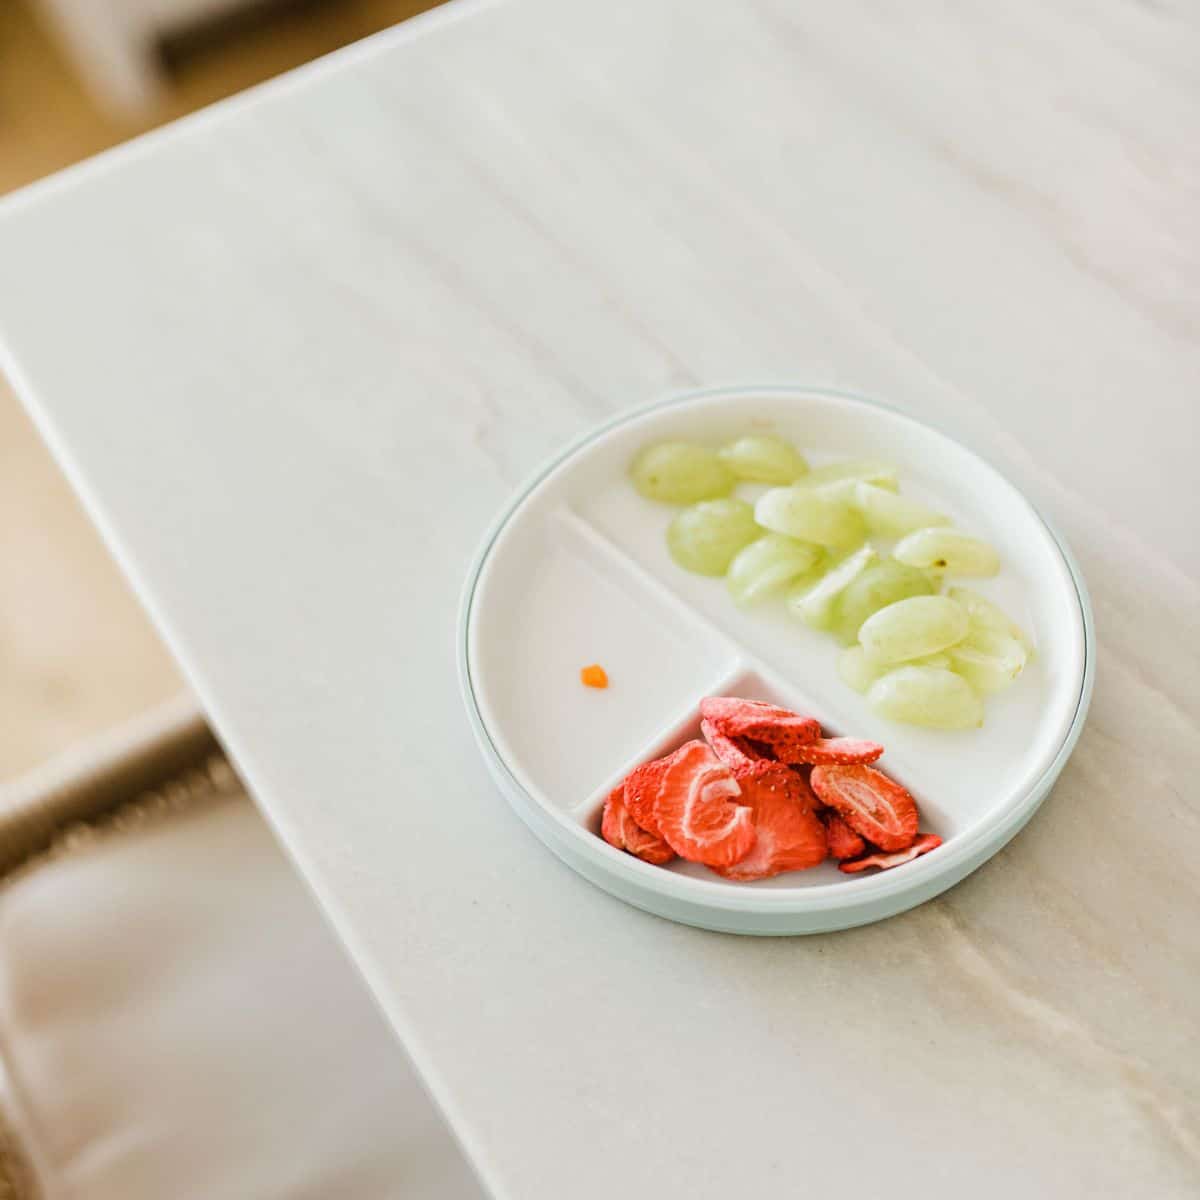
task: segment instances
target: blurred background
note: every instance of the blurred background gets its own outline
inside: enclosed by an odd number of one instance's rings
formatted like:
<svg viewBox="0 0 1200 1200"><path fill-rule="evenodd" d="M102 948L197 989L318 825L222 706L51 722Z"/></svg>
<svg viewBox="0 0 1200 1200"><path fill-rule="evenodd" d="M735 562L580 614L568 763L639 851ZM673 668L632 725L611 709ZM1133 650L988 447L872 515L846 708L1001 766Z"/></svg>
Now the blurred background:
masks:
<svg viewBox="0 0 1200 1200"><path fill-rule="evenodd" d="M143 132L434 7L437 0L0 0L0 196ZM7 780L69 745L174 695L184 684L4 379L0 374L0 781Z"/></svg>

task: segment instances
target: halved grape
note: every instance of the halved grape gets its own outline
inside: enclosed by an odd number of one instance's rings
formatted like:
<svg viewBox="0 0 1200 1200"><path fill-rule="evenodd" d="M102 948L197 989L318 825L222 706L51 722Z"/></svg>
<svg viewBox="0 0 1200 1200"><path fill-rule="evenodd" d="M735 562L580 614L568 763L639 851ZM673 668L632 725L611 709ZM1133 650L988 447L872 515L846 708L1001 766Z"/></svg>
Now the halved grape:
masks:
<svg viewBox="0 0 1200 1200"><path fill-rule="evenodd" d="M1034 644L1028 634L997 605L972 589L964 587L950 588L947 594L963 606L967 611L972 633L985 632L1004 634L1017 640L1025 649L1027 656L1032 657Z"/></svg>
<svg viewBox="0 0 1200 1200"><path fill-rule="evenodd" d="M644 448L635 458L630 469L631 478L637 491L648 499L675 504L686 504L727 495L736 484L736 477L714 450L690 443L670 441L653 444Z"/></svg>
<svg viewBox="0 0 1200 1200"><path fill-rule="evenodd" d="M743 606L777 593L789 584L812 571L825 554L819 547L776 533L768 533L741 549L728 567L727 583L735 602Z"/></svg>
<svg viewBox="0 0 1200 1200"><path fill-rule="evenodd" d="M983 725L984 710L982 700L962 677L949 670L934 667L906 665L881 676L870 685L866 700L872 709L886 718L904 723L945 730L977 728Z"/></svg>
<svg viewBox="0 0 1200 1200"><path fill-rule="evenodd" d="M897 663L935 653L960 642L968 632L967 612L953 600L943 596L921 595L898 601L877 611L862 624L858 636L860 643L871 657L882 663Z"/></svg>
<svg viewBox="0 0 1200 1200"><path fill-rule="evenodd" d="M845 647L839 656L837 663L838 672L843 681L856 692L865 693L873 682L890 668L871 659L861 645Z"/></svg>
<svg viewBox="0 0 1200 1200"><path fill-rule="evenodd" d="M916 568L886 558L869 566L848 585L837 599L835 624L840 637L847 643L855 641L860 627L873 613L897 601L914 596L933 594L936 589L926 573Z"/></svg>
<svg viewBox="0 0 1200 1200"><path fill-rule="evenodd" d="M849 481L855 483L862 481L893 491L898 490L899 484L897 470L888 464L868 459L856 459L839 461L812 468L802 481L804 486L817 488Z"/></svg>
<svg viewBox="0 0 1200 1200"><path fill-rule="evenodd" d="M899 490L899 478L896 468L882 461L870 459L848 459L825 464L811 469L803 480L804 486L823 487L845 483L865 482L894 492Z"/></svg>
<svg viewBox="0 0 1200 1200"><path fill-rule="evenodd" d="M842 649L838 661L838 672L843 681L854 690L863 693L867 692L871 684L881 676L898 669L891 665L879 663L868 655L862 646L856 644ZM939 653L909 661L905 666L928 667L948 670L952 668L949 654Z"/></svg>
<svg viewBox="0 0 1200 1200"><path fill-rule="evenodd" d="M865 545L832 567L819 581L811 585L804 581L794 586L788 600L788 606L792 613L811 627L817 629L827 629L832 626L835 613L835 603L839 595L878 555L871 545Z"/></svg>
<svg viewBox="0 0 1200 1200"><path fill-rule="evenodd" d="M950 657L948 652L940 652L912 660L908 660L904 665L908 666L914 666L931 667L948 670L952 669Z"/></svg>
<svg viewBox="0 0 1200 1200"><path fill-rule="evenodd" d="M830 501L856 509L855 498L855 490L859 481L851 479L847 479L827 483L808 489ZM808 488L807 483L802 478L795 486Z"/></svg>
<svg viewBox="0 0 1200 1200"><path fill-rule="evenodd" d="M701 502L685 509L672 520L667 531L668 548L676 563L690 571L706 575L723 575L740 550L761 535L762 531L755 522L752 506L742 499L727 498Z"/></svg>
<svg viewBox="0 0 1200 1200"><path fill-rule="evenodd" d="M1027 652L1018 640L1005 634L988 631L972 632L964 641L948 650L952 668L980 692L987 693L999 691L1011 685L1023 670L1027 660Z"/></svg>
<svg viewBox="0 0 1200 1200"><path fill-rule="evenodd" d="M882 537L901 537L917 529L950 524L948 518L911 499L861 480L854 484L854 504L864 516L871 532Z"/></svg>
<svg viewBox="0 0 1200 1200"><path fill-rule="evenodd" d="M847 548L862 543L866 533L865 524L860 514L848 504L813 489L795 486L774 488L762 495L756 504L755 515L758 522L767 529L826 547Z"/></svg>
<svg viewBox="0 0 1200 1200"><path fill-rule="evenodd" d="M959 575L982 576L996 575L1000 567L999 556L992 546L983 540L950 530L938 528L925 528L910 533L897 544L893 552L895 558L910 565Z"/></svg>
<svg viewBox="0 0 1200 1200"><path fill-rule="evenodd" d="M718 452L720 459L741 479L772 484L790 484L808 472L808 463L788 441L773 435L746 435L721 448Z"/></svg>

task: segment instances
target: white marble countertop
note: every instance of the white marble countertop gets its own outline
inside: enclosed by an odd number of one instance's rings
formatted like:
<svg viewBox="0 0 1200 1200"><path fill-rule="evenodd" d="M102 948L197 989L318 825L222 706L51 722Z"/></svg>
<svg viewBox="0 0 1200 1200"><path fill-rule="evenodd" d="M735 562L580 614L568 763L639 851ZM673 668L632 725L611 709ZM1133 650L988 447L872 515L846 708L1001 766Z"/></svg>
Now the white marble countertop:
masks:
<svg viewBox="0 0 1200 1200"><path fill-rule="evenodd" d="M16 196L0 209L0 333L15 382L192 680L232 752L496 1196L511 1200L798 1195L1184 1197L1200 1189L1200 807L1197 448L1200 365L1200 31L1186 6L1064 0L1014 11L980 0L897 11L872 4L517 1L447 8ZM689 385L769 379L836 384L879 396L950 429L998 463L1058 522L1083 562L1095 603L1101 657L1092 717L1073 760L1032 825L989 865L941 899L883 925L812 939L762 941L701 933L629 909L560 866L511 816L471 744L454 674L454 610L470 553L509 490L563 440L616 409Z"/></svg>

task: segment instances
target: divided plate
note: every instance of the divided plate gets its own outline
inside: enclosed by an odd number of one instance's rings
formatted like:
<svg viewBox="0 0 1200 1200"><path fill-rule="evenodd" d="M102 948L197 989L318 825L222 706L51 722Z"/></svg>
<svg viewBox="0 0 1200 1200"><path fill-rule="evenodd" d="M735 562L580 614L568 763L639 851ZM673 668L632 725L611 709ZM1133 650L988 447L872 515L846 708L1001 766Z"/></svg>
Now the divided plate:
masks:
<svg viewBox="0 0 1200 1200"><path fill-rule="evenodd" d="M944 891L992 855L1022 827L1048 792L1078 738L1090 698L1094 656L1090 612L1080 573L1065 545L1020 493L989 465L947 436L901 413L851 395L805 388L726 388L689 394L625 415L571 447L522 489L490 534L469 576L458 632L462 689L476 735L495 779L516 811L554 852L592 882L644 910L704 928L750 934L796 934L847 928L893 915ZM668 438L719 444L747 431L775 432L794 442L814 466L838 458L878 457L899 468L903 493L932 505L998 548L1004 566L996 580L962 580L1002 604L1033 636L1037 653L1013 688L987 699L985 727L964 732L929 731L884 721L837 677L837 642L790 619L779 603L739 610L721 580L688 574L670 560L663 535L675 509L640 498L627 477L629 461L644 444ZM729 882L692 863L652 866L609 846L597 835L603 797L632 767L698 735L697 702L714 693L768 700L816 716L829 731L873 739L887 747L880 766L915 793L925 829L945 840L937 850L891 871L847 876L832 864L752 883ZM605 691L582 687L578 670L592 661L604 665L612 681Z"/></svg>

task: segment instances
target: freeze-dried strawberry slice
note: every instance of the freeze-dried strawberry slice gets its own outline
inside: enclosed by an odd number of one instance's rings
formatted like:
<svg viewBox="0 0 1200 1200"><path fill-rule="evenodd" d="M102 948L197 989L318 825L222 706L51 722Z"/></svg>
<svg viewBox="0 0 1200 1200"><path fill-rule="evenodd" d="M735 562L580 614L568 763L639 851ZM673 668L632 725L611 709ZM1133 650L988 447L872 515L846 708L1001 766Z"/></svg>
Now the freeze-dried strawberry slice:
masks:
<svg viewBox="0 0 1200 1200"><path fill-rule="evenodd" d="M824 804L835 809L856 832L885 851L899 851L909 846L917 834L918 814L914 799L906 789L876 769L864 765L813 767L809 784Z"/></svg>
<svg viewBox="0 0 1200 1200"><path fill-rule="evenodd" d="M791 715L788 710L764 702L729 696L711 696L701 699L699 709L701 717L724 730L740 733L743 726L748 723L761 723L765 720Z"/></svg>
<svg viewBox="0 0 1200 1200"><path fill-rule="evenodd" d="M656 813L661 834L670 846L684 858L714 867L728 867L744 858L753 847L756 836L750 808L739 803L740 790L730 770L703 741L686 742L668 761L657 796Z"/></svg>
<svg viewBox="0 0 1200 1200"><path fill-rule="evenodd" d="M728 736L720 732L711 721L702 719L700 727L703 737L721 760L733 770L745 765L764 760L747 739Z"/></svg>
<svg viewBox="0 0 1200 1200"><path fill-rule="evenodd" d="M726 737L747 738L767 743L782 760L796 747L817 738L821 731L819 723L814 719L777 706L762 702L732 697L707 697L700 702L700 715Z"/></svg>
<svg viewBox="0 0 1200 1200"><path fill-rule="evenodd" d="M652 864L663 865L675 856L669 845L661 838L648 832L637 823L629 812L624 802L624 785L618 785L605 800L601 828L603 838L616 848L626 851Z"/></svg>
<svg viewBox="0 0 1200 1200"><path fill-rule="evenodd" d="M866 843L842 818L834 808L824 808L818 813L825 827L830 853L835 859L841 860L852 859L863 853L866 848Z"/></svg>
<svg viewBox="0 0 1200 1200"><path fill-rule="evenodd" d="M635 821L645 830L660 837L656 808L657 795L669 760L669 756L642 764L633 770L624 780L624 803Z"/></svg>
<svg viewBox="0 0 1200 1200"><path fill-rule="evenodd" d="M742 801L752 809L756 840L747 856L732 866L713 868L726 878L741 881L763 879L788 871L808 869L822 862L828 851L825 829L815 813L815 801L806 783L797 773L778 763L758 760L735 769L734 774L742 793Z"/></svg>
<svg viewBox="0 0 1200 1200"><path fill-rule="evenodd" d="M943 841L935 834L918 834L916 839L907 849L892 853L875 853L859 858L839 863L839 870L848 873L856 873L871 867L889 869L908 862L940 846Z"/></svg>
<svg viewBox="0 0 1200 1200"><path fill-rule="evenodd" d="M884 747L880 744L865 740L845 737L825 738L819 737L811 741L789 746L786 754L779 750L781 760L796 764L829 765L845 765L868 764L877 760L884 753Z"/></svg>

